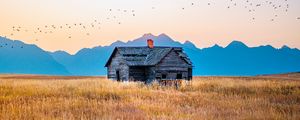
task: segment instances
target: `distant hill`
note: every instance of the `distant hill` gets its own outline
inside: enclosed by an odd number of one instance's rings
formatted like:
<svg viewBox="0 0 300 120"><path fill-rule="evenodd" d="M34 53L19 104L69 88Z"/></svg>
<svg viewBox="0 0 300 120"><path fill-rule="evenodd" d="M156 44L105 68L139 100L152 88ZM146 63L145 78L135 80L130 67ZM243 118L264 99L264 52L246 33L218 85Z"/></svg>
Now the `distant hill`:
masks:
<svg viewBox="0 0 300 120"><path fill-rule="evenodd" d="M106 69L104 66L105 63L109 57L114 47L110 46L106 46L108 47L103 47L85 48L81 50L74 55L71 55L63 51L59 51L51 53L50 51L49 54L53 56L54 59L66 67L68 71L74 75L86 76L105 75L106 75Z"/></svg>
<svg viewBox="0 0 300 120"><path fill-rule="evenodd" d="M225 76L223 75L232 76L246 76L266 74L274 74L300 71L300 50L296 49L292 49L287 46L283 46L282 48L278 49L273 47L269 45L265 46L249 47L243 43L238 41L234 41L227 46L226 47L222 47L218 45L202 49L197 48L192 42L188 41L182 44L179 42L177 42L165 34L155 36L151 34L146 34L141 37L127 42L117 41L108 46L99 46L92 48L85 48L76 53L75 55L71 55L63 51L49 52L48 51L48 55L51 55L55 60L66 68L70 73L69 75L81 75L85 76L106 75L106 69L104 65L113 50L115 46L146 46L146 39L154 39L154 46L170 46L183 47L185 52L186 52L192 61L194 66L194 75L206 75Z"/></svg>
<svg viewBox="0 0 300 120"><path fill-rule="evenodd" d="M253 47L250 48L241 42L234 41L224 48L217 45L206 49L202 49L198 57L199 59L199 63L200 69L198 74L219 75L251 75L268 74L272 74L292 72L298 71L300 70L300 66L299 62L300 58L300 51L297 49L293 49L285 47L278 49L274 48L269 45L265 46Z"/></svg>
<svg viewBox="0 0 300 120"><path fill-rule="evenodd" d="M11 74L9 73L20 74L36 74L57 75L71 75L64 67L64 66L59 63L50 55L49 54L38 47L34 45L32 45L26 44L20 41L14 40L14 41L1 37L0 38L0 73L4 73Z"/></svg>
<svg viewBox="0 0 300 120"><path fill-rule="evenodd" d="M300 80L300 72L292 72L294 73L290 73L278 74L274 74L260 75L256 77L265 78L273 78L284 79L299 80Z"/></svg>

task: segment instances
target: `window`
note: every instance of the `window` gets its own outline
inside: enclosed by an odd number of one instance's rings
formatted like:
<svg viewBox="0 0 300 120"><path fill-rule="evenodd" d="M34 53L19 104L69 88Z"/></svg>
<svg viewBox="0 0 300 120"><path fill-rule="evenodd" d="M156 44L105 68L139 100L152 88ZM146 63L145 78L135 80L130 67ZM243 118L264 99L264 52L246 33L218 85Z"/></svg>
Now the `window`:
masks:
<svg viewBox="0 0 300 120"><path fill-rule="evenodd" d="M182 74L177 74L176 79L182 79Z"/></svg>
<svg viewBox="0 0 300 120"><path fill-rule="evenodd" d="M166 74L162 74L162 79L166 79L167 75Z"/></svg>

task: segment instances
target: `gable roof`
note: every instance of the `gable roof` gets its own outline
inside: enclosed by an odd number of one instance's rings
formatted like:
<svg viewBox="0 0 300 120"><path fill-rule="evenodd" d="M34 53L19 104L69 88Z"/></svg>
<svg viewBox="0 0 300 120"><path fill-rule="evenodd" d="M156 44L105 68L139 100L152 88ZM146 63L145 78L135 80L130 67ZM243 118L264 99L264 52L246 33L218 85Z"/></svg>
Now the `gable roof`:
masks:
<svg viewBox="0 0 300 120"><path fill-rule="evenodd" d="M181 58L191 65L192 64L191 62L185 53L182 52L182 48L178 47L156 47L152 48L146 47L116 47L105 65L106 68L110 63L114 55L118 52L122 55L128 66L153 66L160 62L165 56L173 50L175 50Z"/></svg>

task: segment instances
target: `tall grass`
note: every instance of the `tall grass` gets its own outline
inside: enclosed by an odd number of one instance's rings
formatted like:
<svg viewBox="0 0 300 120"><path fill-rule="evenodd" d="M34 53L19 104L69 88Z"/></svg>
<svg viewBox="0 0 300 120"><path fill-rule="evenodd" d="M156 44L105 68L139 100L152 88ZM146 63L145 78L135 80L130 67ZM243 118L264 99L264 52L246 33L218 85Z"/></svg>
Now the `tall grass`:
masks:
<svg viewBox="0 0 300 120"><path fill-rule="evenodd" d="M21 79L12 78L0 79L0 119L95 119L300 119L300 81L253 78L249 79L245 78L205 77L200 77L194 79L192 83L188 85L184 85L177 90L173 87L161 87L156 84L152 85L145 85L141 83L119 83L107 80L103 78L84 78L67 80L58 78L49 79L45 80L41 79Z"/></svg>

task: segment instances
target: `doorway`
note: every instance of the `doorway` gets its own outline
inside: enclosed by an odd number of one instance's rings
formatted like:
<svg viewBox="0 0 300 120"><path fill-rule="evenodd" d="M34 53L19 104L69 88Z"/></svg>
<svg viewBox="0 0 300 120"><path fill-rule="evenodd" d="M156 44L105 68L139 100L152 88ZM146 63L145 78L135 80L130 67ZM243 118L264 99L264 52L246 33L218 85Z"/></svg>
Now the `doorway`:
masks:
<svg viewBox="0 0 300 120"><path fill-rule="evenodd" d="M182 74L180 73L176 75L176 79L182 79Z"/></svg>
<svg viewBox="0 0 300 120"><path fill-rule="evenodd" d="M192 68L188 68L188 80L192 80Z"/></svg>
<svg viewBox="0 0 300 120"><path fill-rule="evenodd" d="M117 81L120 81L120 71L118 69L116 72L116 77Z"/></svg>

